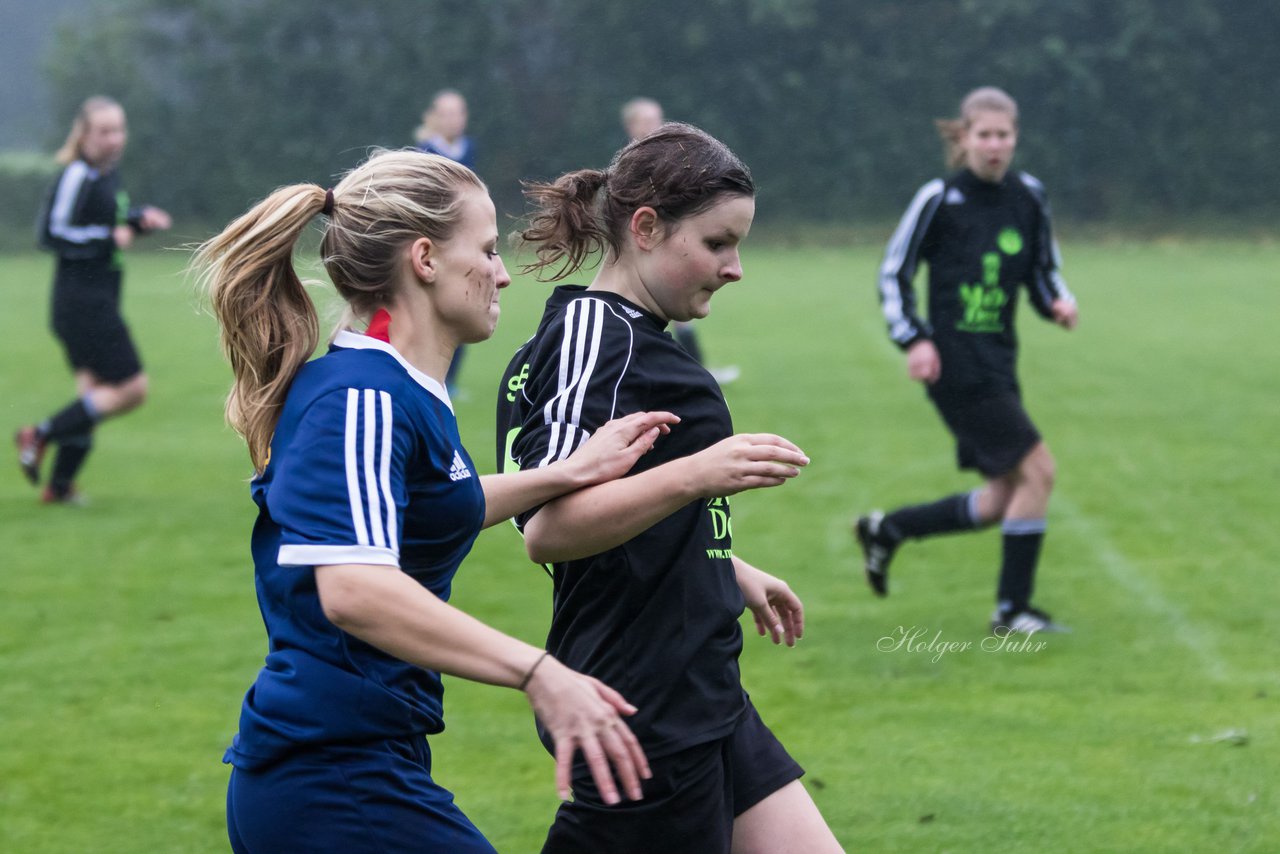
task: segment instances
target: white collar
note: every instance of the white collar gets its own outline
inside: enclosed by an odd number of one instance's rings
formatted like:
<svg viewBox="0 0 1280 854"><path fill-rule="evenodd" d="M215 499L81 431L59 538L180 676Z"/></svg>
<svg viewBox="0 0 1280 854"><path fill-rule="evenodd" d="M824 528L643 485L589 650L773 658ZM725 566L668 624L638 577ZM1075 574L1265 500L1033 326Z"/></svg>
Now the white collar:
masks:
<svg viewBox="0 0 1280 854"><path fill-rule="evenodd" d="M446 405L452 413L453 407L446 388L440 383L413 366L389 343L366 335L347 330L340 330L333 340L333 346L348 349L370 349L382 351L393 357L416 382Z"/></svg>

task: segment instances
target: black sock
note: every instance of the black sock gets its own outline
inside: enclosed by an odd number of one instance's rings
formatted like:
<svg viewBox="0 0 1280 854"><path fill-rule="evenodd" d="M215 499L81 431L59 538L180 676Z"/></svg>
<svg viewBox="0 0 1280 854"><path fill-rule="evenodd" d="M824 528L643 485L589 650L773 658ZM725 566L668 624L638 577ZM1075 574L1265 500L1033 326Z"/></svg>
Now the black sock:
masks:
<svg viewBox="0 0 1280 854"><path fill-rule="evenodd" d="M70 492L76 476L83 465L92 448L93 436L91 430L83 433L64 437L60 440L51 473L49 484L51 491L59 498L65 497Z"/></svg>
<svg viewBox="0 0 1280 854"><path fill-rule="evenodd" d="M886 515L880 528L889 538L899 541L945 533L973 530L977 527L971 505L971 493L958 493L933 502L902 507Z"/></svg>
<svg viewBox="0 0 1280 854"><path fill-rule="evenodd" d="M90 432L97 422L98 418L83 398L79 398L52 416L37 428L46 441L61 443L64 438Z"/></svg>
<svg viewBox="0 0 1280 854"><path fill-rule="evenodd" d="M1028 608L1034 588L1035 575L1045 531L1045 521L1041 519L1029 520L1006 520L1002 527L1003 533L1002 563L997 594L998 605L1001 610L1012 613Z"/></svg>
<svg viewBox="0 0 1280 854"><path fill-rule="evenodd" d="M703 356L696 333L692 326L688 324L681 323L673 325L673 336L676 340L699 364L703 364Z"/></svg>

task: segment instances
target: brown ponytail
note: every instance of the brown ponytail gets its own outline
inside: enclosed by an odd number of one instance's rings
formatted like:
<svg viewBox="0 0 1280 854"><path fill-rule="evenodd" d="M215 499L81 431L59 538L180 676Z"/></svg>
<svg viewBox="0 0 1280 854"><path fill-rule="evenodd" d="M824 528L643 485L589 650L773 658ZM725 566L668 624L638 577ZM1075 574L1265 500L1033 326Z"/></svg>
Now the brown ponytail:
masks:
<svg viewBox="0 0 1280 854"><path fill-rule="evenodd" d="M652 207L666 226L673 226L684 218L704 211L727 195L755 196L755 187L750 171L726 145L698 128L673 121L639 140L635 140L616 153L607 170L581 170L567 174L552 183L525 183L524 192L535 208L528 227L518 234L525 242L536 244L537 261L524 266L523 271L541 273L548 267L560 263L560 267L546 278L555 281L576 272L593 253L604 250L614 259L621 254L631 215L641 207Z"/></svg>
<svg viewBox="0 0 1280 854"><path fill-rule="evenodd" d="M1018 122L1018 108L1015 100L1001 89L994 87L981 87L968 93L962 101L959 118L935 120L935 125L944 144L946 164L949 169L957 169L964 165L967 151L964 147L964 136L977 112L1001 112L1010 116L1016 129Z"/></svg>
<svg viewBox="0 0 1280 854"><path fill-rule="evenodd" d="M255 470L260 473L266 465L270 442L290 384L319 341L317 312L291 261L297 240L312 218L326 209L327 191L315 185L293 185L276 191L199 248L192 262L220 323L222 348L232 366L234 382L226 404L227 421L245 438ZM485 192L484 184L467 168L440 156L414 151L380 151L350 173L335 187L321 246L322 261L336 290L348 303L348 316L366 319L378 308L390 304L396 284L399 248L422 236L441 244L449 239L461 218L463 191L470 188Z"/></svg>
<svg viewBox="0 0 1280 854"><path fill-rule="evenodd" d="M560 268L546 278L554 281L569 275L583 266L587 259L610 244L609 234L599 220L597 197L606 184L607 174L600 170L587 169L566 173L551 184L523 182L525 196L537 207L528 225L520 234L522 240L536 245L537 262L525 266L524 271L541 273L547 267L559 263Z"/></svg>

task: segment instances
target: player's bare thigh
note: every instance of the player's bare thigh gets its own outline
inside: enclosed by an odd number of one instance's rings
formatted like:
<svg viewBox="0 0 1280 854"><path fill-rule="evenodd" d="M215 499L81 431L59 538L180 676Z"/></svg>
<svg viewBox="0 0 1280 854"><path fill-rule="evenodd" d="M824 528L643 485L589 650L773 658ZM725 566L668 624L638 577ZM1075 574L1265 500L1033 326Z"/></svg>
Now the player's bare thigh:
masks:
<svg viewBox="0 0 1280 854"><path fill-rule="evenodd" d="M732 854L823 854L843 851L808 792L798 779L776 791L738 816L734 822L732 846Z"/></svg>

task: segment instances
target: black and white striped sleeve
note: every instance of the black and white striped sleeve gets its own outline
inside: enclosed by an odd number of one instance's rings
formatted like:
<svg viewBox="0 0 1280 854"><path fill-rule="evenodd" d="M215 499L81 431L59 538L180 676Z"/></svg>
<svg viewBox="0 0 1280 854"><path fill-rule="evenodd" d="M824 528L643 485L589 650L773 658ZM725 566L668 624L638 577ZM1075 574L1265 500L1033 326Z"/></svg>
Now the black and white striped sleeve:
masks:
<svg viewBox="0 0 1280 854"><path fill-rule="evenodd" d="M60 177L48 211L47 233L54 247L65 254L80 256L88 252L108 252L111 245L111 224L98 223L76 224L84 201L85 192L94 174L88 165L82 161L78 160L68 165Z"/></svg>
<svg viewBox="0 0 1280 854"><path fill-rule="evenodd" d="M898 225L888 244L879 274L879 301L888 326L891 339L904 350L919 339L931 337L932 330L917 312L913 281L919 265L921 249L931 223L943 196L944 182L936 178L918 191Z"/></svg>
<svg viewBox="0 0 1280 854"><path fill-rule="evenodd" d="M548 325L545 338L537 343L524 390L527 404L525 420L512 448L512 456L521 469L545 466L568 457L607 421L626 413L619 411L619 390L632 364L634 332L629 321L618 315L611 304L602 299L581 298L567 304L562 323Z"/></svg>
<svg viewBox="0 0 1280 854"><path fill-rule="evenodd" d="M1060 272L1061 256L1052 230L1050 209L1044 187L1036 178L1025 172L1018 174L1039 208L1039 222L1033 246L1033 271L1028 287L1029 296L1033 306L1039 314L1049 319L1053 318L1053 302L1060 300L1075 303L1075 297L1069 290Z"/></svg>

